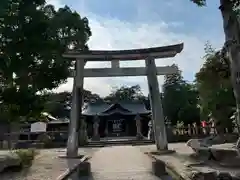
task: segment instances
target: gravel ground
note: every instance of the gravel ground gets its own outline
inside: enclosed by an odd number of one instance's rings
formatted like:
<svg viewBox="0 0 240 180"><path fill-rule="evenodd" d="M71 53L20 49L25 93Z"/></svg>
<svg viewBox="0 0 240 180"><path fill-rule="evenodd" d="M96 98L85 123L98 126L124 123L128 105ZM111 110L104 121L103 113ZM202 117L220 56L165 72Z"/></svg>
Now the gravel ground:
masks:
<svg viewBox="0 0 240 180"><path fill-rule="evenodd" d="M67 160L63 158L59 158L58 156L67 154L65 149L47 149L45 150L40 150L39 154L36 158L32 166L28 169L24 170L20 172L7 172L0 175L1 176L0 180L54 180L69 167L69 164L77 163L80 160L76 160L72 159L67 161ZM91 156L94 152L98 150L100 148L80 148L79 150L79 154L83 155L87 155Z"/></svg>

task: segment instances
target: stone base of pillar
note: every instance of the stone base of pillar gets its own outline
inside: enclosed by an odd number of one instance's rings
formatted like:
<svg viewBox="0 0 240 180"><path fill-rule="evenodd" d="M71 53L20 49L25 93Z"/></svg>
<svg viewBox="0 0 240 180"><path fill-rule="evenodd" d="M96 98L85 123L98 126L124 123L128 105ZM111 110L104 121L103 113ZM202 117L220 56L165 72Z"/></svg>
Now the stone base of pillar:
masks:
<svg viewBox="0 0 240 180"><path fill-rule="evenodd" d="M79 145L82 146L87 144L88 143L88 139L87 135L85 131L81 132L80 130L79 141Z"/></svg>
<svg viewBox="0 0 240 180"><path fill-rule="evenodd" d="M69 159L80 159L84 157L84 155L79 155L81 154L74 156L60 155L59 154L58 158Z"/></svg>
<svg viewBox="0 0 240 180"><path fill-rule="evenodd" d="M105 129L105 133L104 131L105 136L108 136L108 129Z"/></svg>
<svg viewBox="0 0 240 180"><path fill-rule="evenodd" d="M93 136L92 139L94 141L100 141L100 136Z"/></svg>
<svg viewBox="0 0 240 180"><path fill-rule="evenodd" d="M139 132L136 136L136 139L139 140L143 140L144 138L145 137L141 134Z"/></svg>

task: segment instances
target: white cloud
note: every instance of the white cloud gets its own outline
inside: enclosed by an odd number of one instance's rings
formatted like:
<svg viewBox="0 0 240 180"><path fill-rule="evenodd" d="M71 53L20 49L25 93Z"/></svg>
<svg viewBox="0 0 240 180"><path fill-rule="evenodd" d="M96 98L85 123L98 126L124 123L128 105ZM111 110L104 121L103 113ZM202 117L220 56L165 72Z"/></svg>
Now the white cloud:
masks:
<svg viewBox="0 0 240 180"><path fill-rule="evenodd" d="M64 4L62 4L60 0L46 0L47 4L51 4L55 6L56 9L57 7L57 9L64 6Z"/></svg>
<svg viewBox="0 0 240 180"><path fill-rule="evenodd" d="M140 48L158 46L173 44L181 42L184 42L184 50L174 58L170 59L162 59L156 60L156 65L170 65L174 63L177 63L185 75L193 75L200 67L202 63L202 57L204 53L203 49L205 42L209 39L204 39L204 37L197 37L192 35L180 33L171 32L171 26L181 25L181 22L164 22L160 20L157 22L145 23L131 22L133 23L126 22L113 18L105 18L89 13L84 14L87 16L90 22L90 26L93 34L89 42L90 49L117 49ZM146 77L123 77L121 78L85 78L84 88L88 89L103 96L107 95L110 91L112 86L131 85L140 84L145 94L148 93ZM86 67L105 67L110 66L110 63L103 62L99 63L88 62ZM70 80L65 84L60 86L57 91L72 90L72 80ZM137 61L133 63L129 62L121 63L121 66L144 66L144 61ZM159 78L160 86L163 82L163 77ZM57 2L57 0L49 0L53 3ZM56 4L60 7L60 2ZM188 79L192 79L192 77L187 77Z"/></svg>

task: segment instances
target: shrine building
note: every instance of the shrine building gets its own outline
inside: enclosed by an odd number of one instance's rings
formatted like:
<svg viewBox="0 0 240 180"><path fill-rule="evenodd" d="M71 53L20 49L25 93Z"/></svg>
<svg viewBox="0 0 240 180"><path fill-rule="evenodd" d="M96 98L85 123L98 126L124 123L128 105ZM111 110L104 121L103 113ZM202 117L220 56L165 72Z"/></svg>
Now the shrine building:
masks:
<svg viewBox="0 0 240 180"><path fill-rule="evenodd" d="M93 133L93 124L97 121L99 126L98 131L100 137L128 136L136 136L137 130L136 123L136 119L141 119L141 131L143 136L147 136L148 130L148 125L150 118L149 119L150 110L147 110L143 102L127 101L122 101L117 103L97 102L88 102L83 105L82 114L87 124L88 137L92 137Z"/></svg>

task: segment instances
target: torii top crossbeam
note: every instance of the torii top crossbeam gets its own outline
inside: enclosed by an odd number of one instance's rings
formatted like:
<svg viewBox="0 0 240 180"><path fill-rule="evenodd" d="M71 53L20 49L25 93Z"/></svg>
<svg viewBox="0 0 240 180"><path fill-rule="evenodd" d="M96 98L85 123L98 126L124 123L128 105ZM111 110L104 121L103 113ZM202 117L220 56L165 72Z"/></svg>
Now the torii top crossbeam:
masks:
<svg viewBox="0 0 240 180"><path fill-rule="evenodd" d="M140 60L148 58L146 57L151 57L156 59L159 58L163 58L174 57L176 54L181 52L183 48L183 43L179 44L157 47L140 49L122 50L92 50L84 52L82 51L69 51L63 54L63 57L68 58L75 59L73 60L80 59L88 61L102 61L123 60Z"/></svg>

